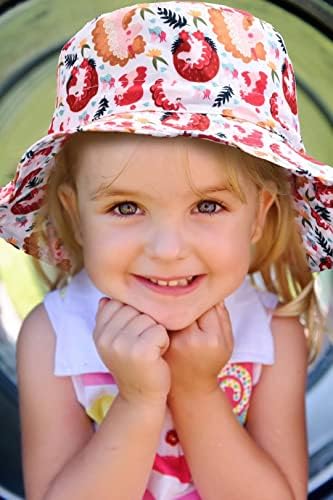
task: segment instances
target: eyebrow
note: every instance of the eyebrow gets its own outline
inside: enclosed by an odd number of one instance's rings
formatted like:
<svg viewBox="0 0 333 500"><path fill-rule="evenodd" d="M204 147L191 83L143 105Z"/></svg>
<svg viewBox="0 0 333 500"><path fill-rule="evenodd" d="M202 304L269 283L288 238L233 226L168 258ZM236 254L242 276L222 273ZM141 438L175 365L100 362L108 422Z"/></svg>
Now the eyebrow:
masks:
<svg viewBox="0 0 333 500"><path fill-rule="evenodd" d="M91 194L91 198L93 201L97 201L106 197L118 196L127 198L136 197L140 195L144 195L148 198L153 198L152 196L146 193L141 193L135 190L127 190L113 186L107 185L101 185ZM197 193L202 195L209 194L224 192L228 192L231 194L233 194L231 190L224 185L215 185L213 186L208 186L202 189L197 189ZM194 190L192 190L187 193L187 195L192 194L190 195L196 194Z"/></svg>

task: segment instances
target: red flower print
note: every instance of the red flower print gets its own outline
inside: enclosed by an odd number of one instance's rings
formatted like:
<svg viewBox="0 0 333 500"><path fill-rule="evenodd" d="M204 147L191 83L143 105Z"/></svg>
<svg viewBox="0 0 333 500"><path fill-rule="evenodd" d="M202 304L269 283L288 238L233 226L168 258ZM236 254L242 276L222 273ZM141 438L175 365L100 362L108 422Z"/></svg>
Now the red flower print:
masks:
<svg viewBox="0 0 333 500"><path fill-rule="evenodd" d="M282 83L284 95L286 99L293 114L297 114L296 90L296 86L294 74L293 69L289 61L285 59L282 69Z"/></svg>
<svg viewBox="0 0 333 500"><path fill-rule="evenodd" d="M78 112L85 108L88 103L98 92L98 75L95 66L95 62L92 60L84 59L80 65L73 68L69 79L66 86L67 96L66 100L71 110L71 111Z"/></svg>
<svg viewBox="0 0 333 500"><path fill-rule="evenodd" d="M186 80L196 82L207 82L215 77L219 68L219 58L214 43L208 39L202 32L198 31L194 32L192 35L186 31L182 31L173 46L173 59L176 71Z"/></svg>
<svg viewBox="0 0 333 500"><path fill-rule="evenodd" d="M126 73L119 78L119 82L122 89L116 90L116 94L114 98L116 104L120 106L132 104L138 101L142 98L143 94L143 85L145 81L147 71L146 67L137 67L135 70L129 73Z"/></svg>
<svg viewBox="0 0 333 500"><path fill-rule="evenodd" d="M243 84L241 89L240 94L243 100L250 104L255 106L259 106L263 105L265 101L264 92L266 88L267 84L267 76L264 72L260 71L259 74L255 72L244 71L241 74L244 80L245 84Z"/></svg>

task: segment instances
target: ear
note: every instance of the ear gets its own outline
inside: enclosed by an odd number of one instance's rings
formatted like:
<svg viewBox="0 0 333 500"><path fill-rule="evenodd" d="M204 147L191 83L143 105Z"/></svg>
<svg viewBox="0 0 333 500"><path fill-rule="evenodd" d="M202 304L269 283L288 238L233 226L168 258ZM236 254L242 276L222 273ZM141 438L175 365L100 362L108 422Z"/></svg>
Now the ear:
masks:
<svg viewBox="0 0 333 500"><path fill-rule="evenodd" d="M79 245L82 245L82 238L80 228L80 221L78 205L77 195L74 189L71 185L67 184L61 184L58 188L57 194L62 205L70 219L74 234L75 239Z"/></svg>
<svg viewBox="0 0 333 500"><path fill-rule="evenodd" d="M271 192L267 190L262 189L259 194L259 201L257 209L256 219L253 230L251 238L251 243L255 243L259 241L262 236L267 214L275 199L275 195Z"/></svg>

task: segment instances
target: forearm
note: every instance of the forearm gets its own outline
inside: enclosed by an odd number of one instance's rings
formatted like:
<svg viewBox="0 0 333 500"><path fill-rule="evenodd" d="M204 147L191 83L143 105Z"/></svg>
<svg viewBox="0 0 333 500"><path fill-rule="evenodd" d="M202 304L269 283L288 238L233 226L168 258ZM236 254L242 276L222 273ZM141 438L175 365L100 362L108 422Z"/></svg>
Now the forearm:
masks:
<svg viewBox="0 0 333 500"><path fill-rule="evenodd" d="M94 498L109 500L133 500L133 498L142 498L145 490L153 463L165 414L165 401L151 406L146 405L134 405L118 397L114 401L106 417L98 430L83 449L68 463L64 467L52 482L43 500L55 500L67 498L78 498L82 500Z"/></svg>
<svg viewBox="0 0 333 500"><path fill-rule="evenodd" d="M268 455L260 448L246 431L238 422L233 413L230 405L222 391L218 387L214 392L204 395L171 397L169 403L176 429L192 474L194 482L203 500L215 500L219 499L238 500L261 500L296 500L286 478Z"/></svg>

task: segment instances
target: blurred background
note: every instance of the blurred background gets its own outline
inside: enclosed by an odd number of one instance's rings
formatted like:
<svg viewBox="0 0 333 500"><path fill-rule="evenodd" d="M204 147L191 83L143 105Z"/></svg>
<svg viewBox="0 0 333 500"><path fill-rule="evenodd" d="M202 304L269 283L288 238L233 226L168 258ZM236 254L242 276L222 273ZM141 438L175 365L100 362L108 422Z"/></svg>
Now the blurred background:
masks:
<svg viewBox="0 0 333 500"><path fill-rule="evenodd" d="M6 184L12 177L19 159L24 150L47 132L55 98L55 78L57 58L61 46L88 20L103 13L125 5L131 5L138 2L119 0L81 0L77 2L65 0L0 1L0 185ZM296 72L302 132L307 151L323 162L332 164L333 152L332 128L333 116L332 84L333 78L333 0L287 0L283 1L253 0L227 0L215 2L247 10L273 24L283 35ZM20 442L15 369L15 343L22 319L43 297L45 290L36 275L30 258L0 240L0 499L24 498L20 461ZM309 370L307 401L310 464L309 499L333 499L333 348L326 337L320 356ZM333 334L333 271L326 271L317 280L317 293L327 317L326 332Z"/></svg>

